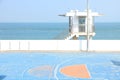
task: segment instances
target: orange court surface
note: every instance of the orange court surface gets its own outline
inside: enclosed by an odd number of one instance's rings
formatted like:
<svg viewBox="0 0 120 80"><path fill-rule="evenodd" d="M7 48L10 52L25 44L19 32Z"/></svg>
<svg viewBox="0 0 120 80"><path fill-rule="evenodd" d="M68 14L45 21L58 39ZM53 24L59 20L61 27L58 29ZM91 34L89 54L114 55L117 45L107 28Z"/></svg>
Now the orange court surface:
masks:
<svg viewBox="0 0 120 80"><path fill-rule="evenodd" d="M90 75L88 69L87 70L86 65L82 64L84 65L76 65L64 67L59 71L65 75L77 78L90 78Z"/></svg>

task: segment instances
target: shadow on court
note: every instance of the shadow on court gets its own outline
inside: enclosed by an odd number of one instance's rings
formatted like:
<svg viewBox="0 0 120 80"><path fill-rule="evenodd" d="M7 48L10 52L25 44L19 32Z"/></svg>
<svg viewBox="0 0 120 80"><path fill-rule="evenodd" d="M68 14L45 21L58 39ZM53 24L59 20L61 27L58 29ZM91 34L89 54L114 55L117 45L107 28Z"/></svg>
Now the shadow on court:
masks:
<svg viewBox="0 0 120 80"><path fill-rule="evenodd" d="M7 76L4 75L0 75L0 80L2 80Z"/></svg>

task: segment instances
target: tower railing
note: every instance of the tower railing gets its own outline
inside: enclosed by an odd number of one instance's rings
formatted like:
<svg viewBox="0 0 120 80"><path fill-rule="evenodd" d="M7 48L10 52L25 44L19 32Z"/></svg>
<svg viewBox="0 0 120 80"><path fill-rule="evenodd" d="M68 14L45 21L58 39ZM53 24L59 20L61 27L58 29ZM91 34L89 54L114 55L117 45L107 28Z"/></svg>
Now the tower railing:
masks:
<svg viewBox="0 0 120 80"><path fill-rule="evenodd" d="M79 27L79 32L87 32L86 29L85 24L80 24ZM91 28L89 28L90 31L88 32L92 33L95 32L95 26L93 24Z"/></svg>

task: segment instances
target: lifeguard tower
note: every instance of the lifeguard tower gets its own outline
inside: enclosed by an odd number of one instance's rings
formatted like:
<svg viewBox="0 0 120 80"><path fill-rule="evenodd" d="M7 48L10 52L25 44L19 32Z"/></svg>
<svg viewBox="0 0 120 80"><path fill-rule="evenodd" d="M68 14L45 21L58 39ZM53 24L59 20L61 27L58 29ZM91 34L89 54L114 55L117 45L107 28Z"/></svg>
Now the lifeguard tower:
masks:
<svg viewBox="0 0 120 80"><path fill-rule="evenodd" d="M79 39L80 36L84 36L86 39L88 34L89 35L89 39L92 39L93 36L95 36L95 32L94 19L95 16L102 16L98 13L96 12L92 12L89 8L88 12L87 10L83 12L81 12L77 10L72 10L69 12L68 12L65 14L59 15L62 16L69 17L69 35L64 39L66 40L70 40L71 39L75 40Z"/></svg>

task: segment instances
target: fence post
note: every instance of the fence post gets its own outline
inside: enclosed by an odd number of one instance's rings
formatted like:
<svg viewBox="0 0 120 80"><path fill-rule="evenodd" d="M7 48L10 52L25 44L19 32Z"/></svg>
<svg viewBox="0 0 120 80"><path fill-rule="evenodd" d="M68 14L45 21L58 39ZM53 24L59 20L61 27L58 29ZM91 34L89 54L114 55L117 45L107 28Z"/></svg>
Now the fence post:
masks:
<svg viewBox="0 0 120 80"><path fill-rule="evenodd" d="M28 40L28 52L30 49L30 42Z"/></svg>
<svg viewBox="0 0 120 80"><path fill-rule="evenodd" d="M20 47L21 49L20 45L21 47L20 40L19 42L19 50L21 50Z"/></svg>
<svg viewBox="0 0 120 80"><path fill-rule="evenodd" d="M9 50L11 50L11 41L9 41Z"/></svg>
<svg viewBox="0 0 120 80"><path fill-rule="evenodd" d="M0 52L1 50L1 39L0 41Z"/></svg>

